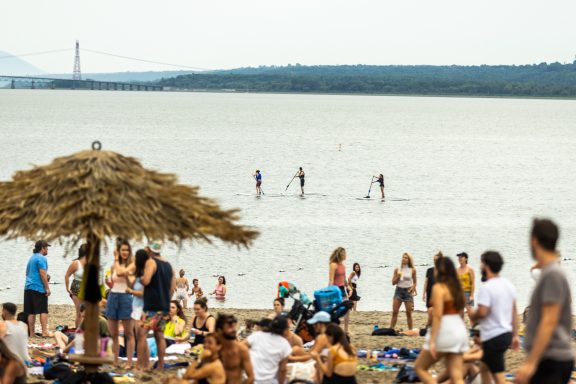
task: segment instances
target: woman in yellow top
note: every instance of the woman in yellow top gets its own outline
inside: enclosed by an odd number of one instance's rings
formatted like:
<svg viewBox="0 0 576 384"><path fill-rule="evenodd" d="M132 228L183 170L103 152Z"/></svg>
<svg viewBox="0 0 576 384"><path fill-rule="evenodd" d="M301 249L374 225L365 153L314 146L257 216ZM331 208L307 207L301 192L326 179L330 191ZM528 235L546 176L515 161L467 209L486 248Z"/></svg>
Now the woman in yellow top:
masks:
<svg viewBox="0 0 576 384"><path fill-rule="evenodd" d="M164 336L166 341L166 345L167 347L175 343L188 341L188 333L186 330L186 318L184 313L182 307L178 301L173 300L170 304L170 309L169 313L170 319L166 324L164 332Z"/></svg>
<svg viewBox="0 0 576 384"><path fill-rule="evenodd" d="M330 384L357 384L355 376L357 369L357 357L355 348L350 345L344 332L338 325L331 324L326 327L326 335L330 344L328 351L328 355L326 363L323 362L319 354L314 352L312 354L316 361L318 366L324 374L324 378L323 383Z"/></svg>
<svg viewBox="0 0 576 384"><path fill-rule="evenodd" d="M457 255L460 264L457 270L463 292L464 290L465 302L466 306L474 306L475 278L474 270L468 265L468 257L467 253L463 252Z"/></svg>

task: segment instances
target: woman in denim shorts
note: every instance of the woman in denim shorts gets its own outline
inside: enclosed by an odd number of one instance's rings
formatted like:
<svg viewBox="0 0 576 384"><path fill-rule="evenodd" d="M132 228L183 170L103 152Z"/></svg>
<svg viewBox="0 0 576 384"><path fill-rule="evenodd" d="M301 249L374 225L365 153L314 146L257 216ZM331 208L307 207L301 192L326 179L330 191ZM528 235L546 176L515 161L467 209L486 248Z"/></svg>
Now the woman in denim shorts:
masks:
<svg viewBox="0 0 576 384"><path fill-rule="evenodd" d="M132 368L132 360L135 346L134 329L132 317L133 298L131 294L127 293L129 289L128 284L128 276L134 274L135 268L130 244L126 241L121 241L116 248L114 253L115 259L110 278L107 282L109 287L111 288L108 296L106 308L106 315L111 336L113 342L114 364L118 366L119 348L119 324L122 320L127 356L128 360L126 368Z"/></svg>
<svg viewBox="0 0 576 384"><path fill-rule="evenodd" d="M399 311L403 302L405 304L408 327L408 329L413 329L412 314L414 307L414 302L413 298L416 294L416 283L417 285L416 271L411 254L404 253L402 257L401 267L395 269L392 281L392 285L396 285L393 301L393 311L390 328L394 329L396 325Z"/></svg>

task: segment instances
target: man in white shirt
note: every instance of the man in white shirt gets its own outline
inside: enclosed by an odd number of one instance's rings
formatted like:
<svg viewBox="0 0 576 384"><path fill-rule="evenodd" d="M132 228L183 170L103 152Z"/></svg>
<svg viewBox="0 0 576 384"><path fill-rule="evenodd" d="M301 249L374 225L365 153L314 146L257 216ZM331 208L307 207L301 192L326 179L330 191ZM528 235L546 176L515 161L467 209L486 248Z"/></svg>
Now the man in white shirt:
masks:
<svg viewBox="0 0 576 384"><path fill-rule="evenodd" d="M504 263L500 253L492 251L487 251L481 255L481 270L483 283L478 292L477 309L470 314L471 321L480 324L480 337L482 342L483 354L481 366L482 382L488 383L493 381L498 384L505 384L505 353L511 345L515 350L519 350L519 343L517 321L516 294L514 287L508 280L498 276Z"/></svg>
<svg viewBox="0 0 576 384"><path fill-rule="evenodd" d="M24 363L30 361L30 358L28 354L28 328L27 324L16 320L16 316L17 308L15 304L11 303L2 303L2 318L3 322L0 322L0 335L4 340L5 343L12 352L19 357Z"/></svg>
<svg viewBox="0 0 576 384"><path fill-rule="evenodd" d="M288 322L284 316L278 316L271 321L268 331L260 331L252 334L245 340L250 348L250 355L253 367L255 379L254 384L276 384L285 382L286 370L288 359L292 352L292 348L286 338L288 331Z"/></svg>

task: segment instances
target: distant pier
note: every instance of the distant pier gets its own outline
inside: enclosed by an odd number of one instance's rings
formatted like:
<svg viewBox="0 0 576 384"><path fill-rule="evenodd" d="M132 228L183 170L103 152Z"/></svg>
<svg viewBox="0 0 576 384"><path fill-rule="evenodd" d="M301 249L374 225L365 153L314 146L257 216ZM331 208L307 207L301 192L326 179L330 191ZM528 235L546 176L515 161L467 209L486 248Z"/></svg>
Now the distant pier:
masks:
<svg viewBox="0 0 576 384"><path fill-rule="evenodd" d="M162 86L133 83L102 81L87 79L83 80L65 79L46 78L27 76L22 76L0 75L0 83L4 82L8 83L6 87L1 87L0 89L58 89L81 90L123 91L152 91L156 92L164 90Z"/></svg>

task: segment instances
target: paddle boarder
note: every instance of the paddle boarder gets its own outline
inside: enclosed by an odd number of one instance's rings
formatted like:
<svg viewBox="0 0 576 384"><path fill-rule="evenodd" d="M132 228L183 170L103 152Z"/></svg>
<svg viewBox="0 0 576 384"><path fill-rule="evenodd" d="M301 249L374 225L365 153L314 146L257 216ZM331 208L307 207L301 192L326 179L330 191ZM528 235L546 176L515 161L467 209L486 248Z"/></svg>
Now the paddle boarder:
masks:
<svg viewBox="0 0 576 384"><path fill-rule="evenodd" d="M302 167L299 167L299 171L294 175L300 179L301 193L303 196L304 194L305 176L305 172L304 172Z"/></svg>
<svg viewBox="0 0 576 384"><path fill-rule="evenodd" d="M262 183L262 175L260 171L261 170L256 170L254 175L252 176L255 178L256 182L256 191L257 195L261 195L262 193L261 185Z"/></svg>
<svg viewBox="0 0 576 384"><path fill-rule="evenodd" d="M374 176L375 179L376 177L376 181L373 181L373 183L379 183L379 184L381 191L382 199L386 198L385 197L384 188L384 178L383 174L380 174L378 177Z"/></svg>

